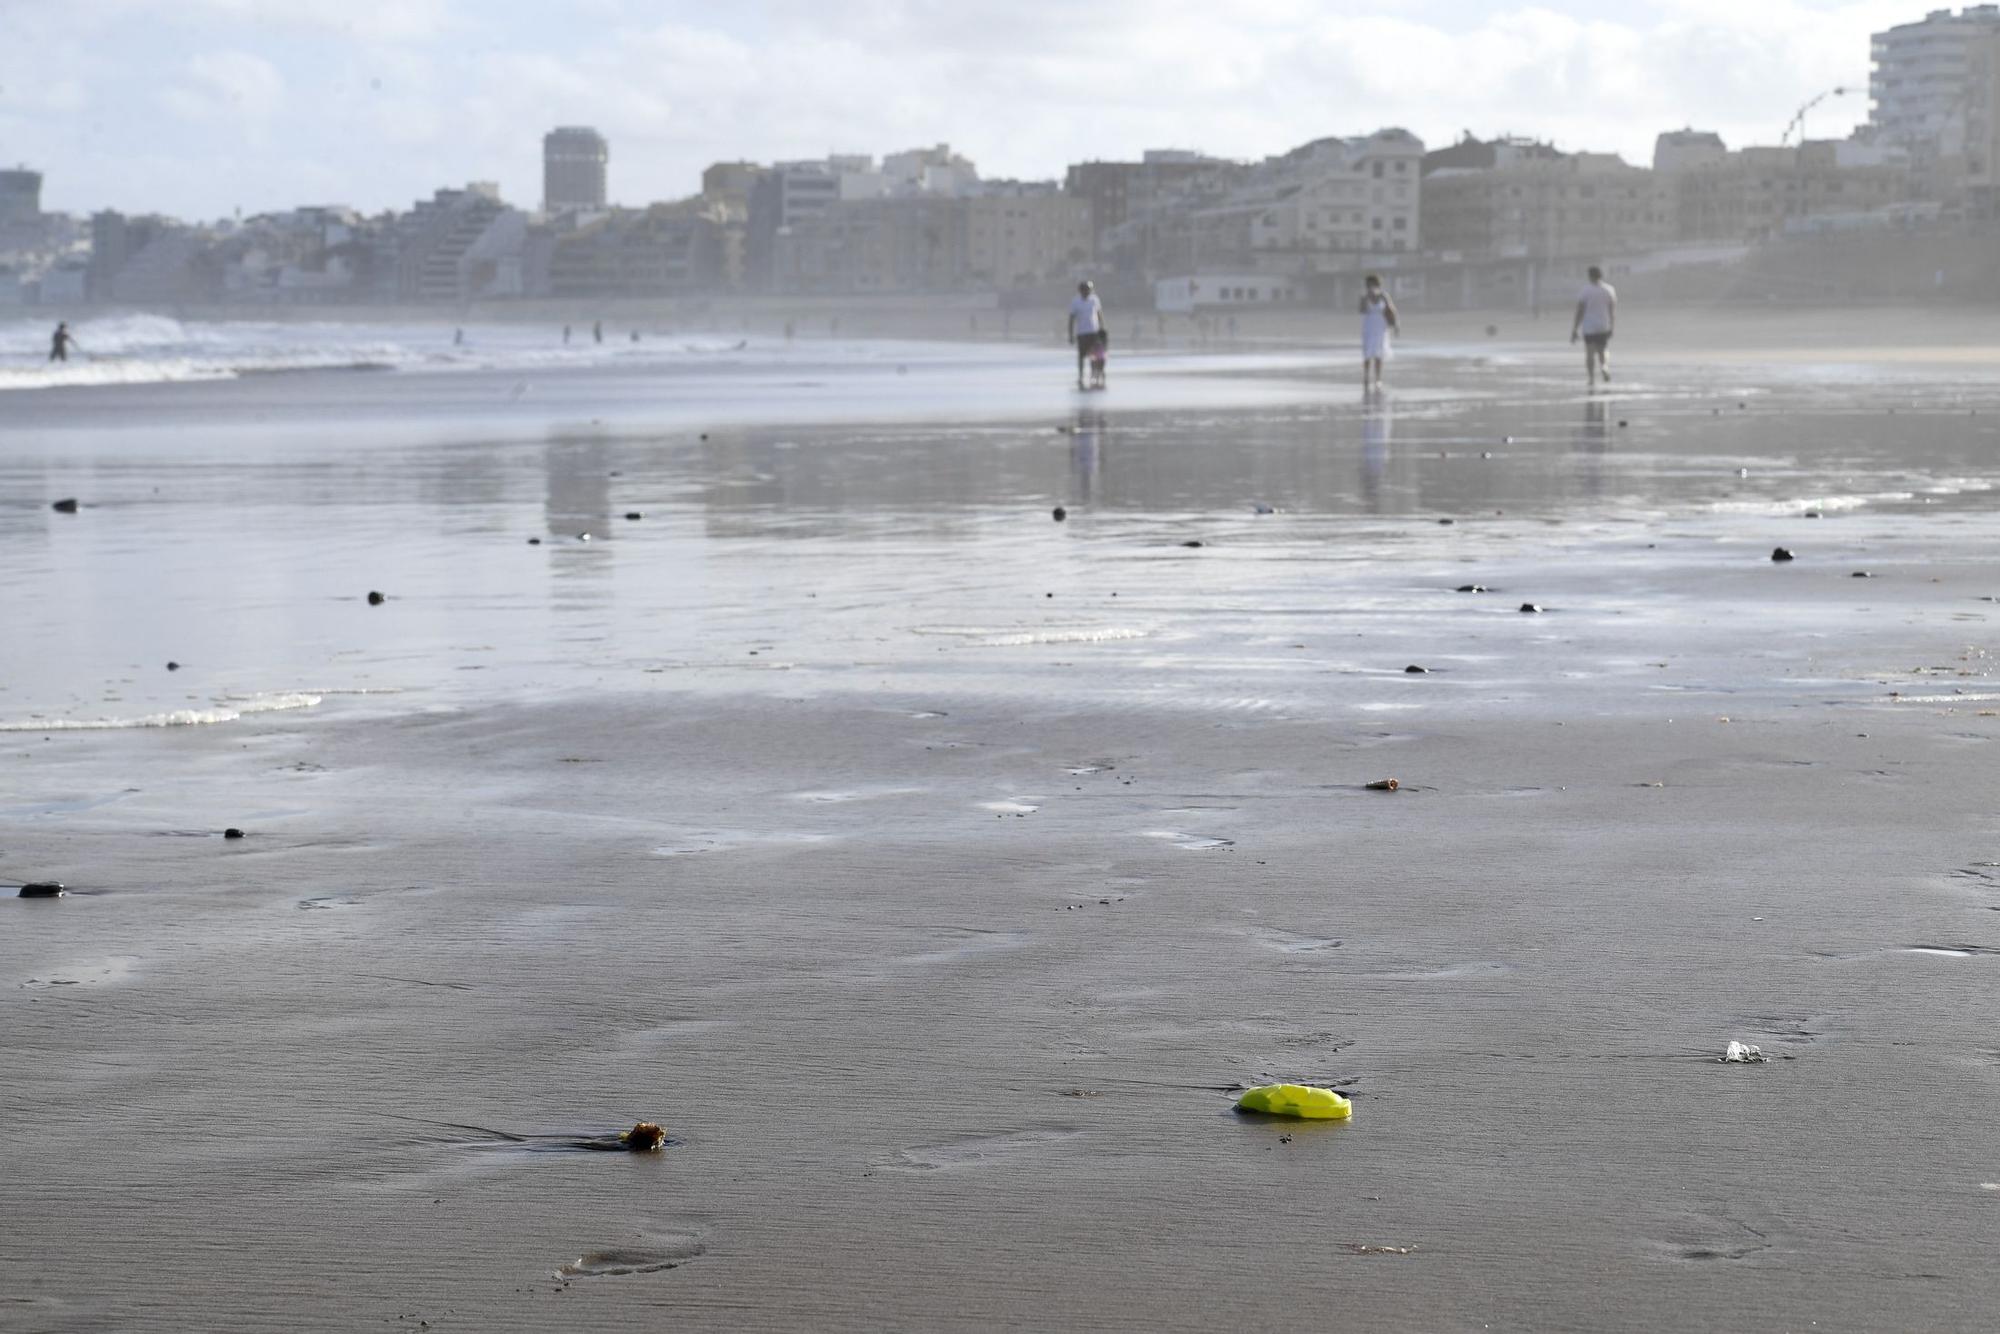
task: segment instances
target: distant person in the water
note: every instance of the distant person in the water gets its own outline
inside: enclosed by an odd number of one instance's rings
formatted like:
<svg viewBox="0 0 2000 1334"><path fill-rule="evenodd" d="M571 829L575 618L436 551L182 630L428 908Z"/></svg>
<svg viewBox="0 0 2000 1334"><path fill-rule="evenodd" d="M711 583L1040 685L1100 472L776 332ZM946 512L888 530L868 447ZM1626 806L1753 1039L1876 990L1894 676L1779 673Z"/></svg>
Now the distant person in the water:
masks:
<svg viewBox="0 0 2000 1334"><path fill-rule="evenodd" d="M1079 390L1090 387L1086 380L1086 362L1093 365L1099 387L1103 384L1103 350L1109 346L1102 303L1089 280L1078 283L1076 297L1071 300L1068 318L1068 336L1077 353L1077 380Z"/></svg>
<svg viewBox="0 0 2000 1334"><path fill-rule="evenodd" d="M49 357L50 362L67 362L69 348L75 344L75 340L68 330L66 322L60 322L53 332Z"/></svg>
<svg viewBox="0 0 2000 1334"><path fill-rule="evenodd" d="M453 342L455 346L461 346L465 343L464 333L462 328L456 328Z"/></svg>
<svg viewBox="0 0 2000 1334"><path fill-rule="evenodd" d="M639 331L635 329L630 332L630 341L635 344L641 342L641 335Z"/></svg>
<svg viewBox="0 0 2000 1334"><path fill-rule="evenodd" d="M1392 299L1387 294L1378 275L1368 274L1365 280L1365 289L1358 306L1362 321L1363 390L1381 388L1384 364L1389 354L1391 333L1400 333L1398 315Z"/></svg>
<svg viewBox="0 0 2000 1334"><path fill-rule="evenodd" d="M572 329L570 325L564 324L562 333L563 344L566 346L570 344L572 335Z"/></svg>
<svg viewBox="0 0 2000 1334"><path fill-rule="evenodd" d="M593 337L595 343L600 344L603 342L603 330L601 321L597 321L593 323Z"/></svg>
<svg viewBox="0 0 2000 1334"><path fill-rule="evenodd" d="M1586 376L1588 384L1595 385L1599 376L1608 384L1611 378L1608 365L1608 345L1615 331L1617 299L1615 288L1603 281L1602 269L1592 265L1588 270L1588 281L1581 293L1576 307L1570 342L1575 343L1580 336L1585 346Z"/></svg>

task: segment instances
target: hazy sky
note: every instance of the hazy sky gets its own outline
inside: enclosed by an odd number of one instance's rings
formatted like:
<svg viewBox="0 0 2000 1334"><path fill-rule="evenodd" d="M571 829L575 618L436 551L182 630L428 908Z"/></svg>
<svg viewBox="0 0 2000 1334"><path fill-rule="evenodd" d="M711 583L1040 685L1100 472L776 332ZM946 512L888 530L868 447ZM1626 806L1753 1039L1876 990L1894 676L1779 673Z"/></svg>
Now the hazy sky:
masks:
<svg viewBox="0 0 2000 1334"><path fill-rule="evenodd" d="M1866 83L1870 31L1920 18L1934 4L1883 0L1256 0L699 0L0 0L0 164L43 168L48 207L78 211L107 207L209 217L318 201L401 208L440 185L497 179L511 201L539 202L539 135L554 124L594 124L610 138L613 199L630 203L691 194L707 161L886 151L947 140L989 176L1058 177L1068 162L1169 145L1253 158L1317 137L1401 124L1435 144L1468 129L1552 136L1561 147L1619 151L1643 163L1658 130L1688 124L1720 130L1731 143L1774 141L1800 102L1839 83ZM1808 124L1813 135L1838 135L1866 116L1865 94L1825 102Z"/></svg>

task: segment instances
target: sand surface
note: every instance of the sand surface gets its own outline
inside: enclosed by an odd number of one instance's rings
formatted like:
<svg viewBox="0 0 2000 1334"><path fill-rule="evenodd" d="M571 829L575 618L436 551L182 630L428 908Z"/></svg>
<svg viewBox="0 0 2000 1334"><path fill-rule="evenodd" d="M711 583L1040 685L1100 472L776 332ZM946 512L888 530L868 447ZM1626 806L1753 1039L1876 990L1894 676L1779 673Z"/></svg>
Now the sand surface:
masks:
<svg viewBox="0 0 2000 1334"><path fill-rule="evenodd" d="M2000 379L1918 356L1886 369L1786 357L1716 369L1696 349L1638 358L1610 397L1585 398L1566 348L1525 343L1404 357L1381 404L1301 357L1179 357L1082 401L987 352L928 371L826 367L825 414L758 413L744 371L663 381L582 371L521 398L500 375L323 377L27 394L0 424L0 599L0 881L65 880L70 898L0 904L0 1330L1216 1328L1295 1323L1405 1330L1991 1329L1998 1301L2000 881L1993 770L2000 690L1991 679ZM1242 1119L1230 1089L1273 1079L1337 1085L1356 1100L1343 1125ZM646 1157L573 1147L647 1118L676 1141ZM1731 1038L1763 1047L1765 1064L1718 1064Z"/></svg>

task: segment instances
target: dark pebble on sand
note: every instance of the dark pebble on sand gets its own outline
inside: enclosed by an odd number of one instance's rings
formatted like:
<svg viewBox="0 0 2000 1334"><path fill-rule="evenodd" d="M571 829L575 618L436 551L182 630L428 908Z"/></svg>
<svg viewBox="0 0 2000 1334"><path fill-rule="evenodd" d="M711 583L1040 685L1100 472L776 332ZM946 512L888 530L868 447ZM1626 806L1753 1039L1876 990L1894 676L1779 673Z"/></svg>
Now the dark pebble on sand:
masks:
<svg viewBox="0 0 2000 1334"><path fill-rule="evenodd" d="M643 519L643 512L634 511L625 513L624 518L628 521L637 521Z"/></svg>
<svg viewBox="0 0 2000 1334"><path fill-rule="evenodd" d="M1531 602L1521 604L1519 611L1522 613L1541 613L1544 609L1538 605Z"/></svg>
<svg viewBox="0 0 2000 1334"><path fill-rule="evenodd" d="M1803 517L1807 519L1818 519L1822 517L1821 512L1817 510L1810 509L1803 512Z"/></svg>
<svg viewBox="0 0 2000 1334"><path fill-rule="evenodd" d="M1052 517L1054 521L1059 522L1065 521L1067 516L1066 508L1062 506L1055 506L1052 511Z"/></svg>
<svg viewBox="0 0 2000 1334"><path fill-rule="evenodd" d="M577 533L576 541L587 542L592 540L592 536L588 531Z"/></svg>
<svg viewBox="0 0 2000 1334"><path fill-rule="evenodd" d="M245 837L245 833L242 829L234 827L228 827L223 832L223 837L227 840L239 840Z"/></svg>
<svg viewBox="0 0 2000 1334"><path fill-rule="evenodd" d="M1788 562L1796 559L1789 549L1782 547L1776 547L1772 552L1770 558L1774 562Z"/></svg>
<svg viewBox="0 0 2000 1334"><path fill-rule="evenodd" d="M1850 577L1860 579L1874 578L1872 572L1864 571L1855 571L1851 573Z"/></svg>
<svg viewBox="0 0 2000 1334"><path fill-rule="evenodd" d="M1199 540L1188 540L1179 544L1183 547L1190 548L1200 548L1205 545L1203 541Z"/></svg>
<svg viewBox="0 0 2000 1334"><path fill-rule="evenodd" d="M542 539L538 537L531 537L527 540L527 544L532 545L538 545L542 544Z"/></svg>
<svg viewBox="0 0 2000 1334"><path fill-rule="evenodd" d="M1266 504L1258 503L1253 506L1253 513L1260 515L1268 515L1276 513L1275 507Z"/></svg>
<svg viewBox="0 0 2000 1334"><path fill-rule="evenodd" d="M166 665L166 670L170 671L178 671L181 665L176 661L169 661Z"/></svg>
<svg viewBox="0 0 2000 1334"><path fill-rule="evenodd" d="M58 898L65 895L65 886L59 882L41 882L22 885L18 892L18 898Z"/></svg>
<svg viewBox="0 0 2000 1334"><path fill-rule="evenodd" d="M73 514L78 512L78 501L73 498L64 498L52 503L52 508L55 512Z"/></svg>
<svg viewBox="0 0 2000 1334"><path fill-rule="evenodd" d="M1441 518L1436 521L1440 526L1450 526L1454 524L1455 520L1448 518Z"/></svg>
<svg viewBox="0 0 2000 1334"><path fill-rule="evenodd" d="M1404 672L1407 674L1428 674L1429 669L1420 665L1412 664L1405 667Z"/></svg>
<svg viewBox="0 0 2000 1334"><path fill-rule="evenodd" d="M1456 591L1462 593L1482 593L1489 590L1484 586L1477 584L1466 584L1458 587Z"/></svg>
<svg viewBox="0 0 2000 1334"><path fill-rule="evenodd" d="M369 605L374 606L383 604L386 600L385 595L379 591L371 590L367 595L367 601Z"/></svg>

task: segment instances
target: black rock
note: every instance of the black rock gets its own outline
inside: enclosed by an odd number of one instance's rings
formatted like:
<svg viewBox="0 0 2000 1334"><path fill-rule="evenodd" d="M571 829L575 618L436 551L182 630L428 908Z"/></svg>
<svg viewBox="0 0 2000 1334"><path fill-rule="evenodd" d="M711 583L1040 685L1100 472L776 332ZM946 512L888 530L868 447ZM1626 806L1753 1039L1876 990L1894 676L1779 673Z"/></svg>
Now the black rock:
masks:
<svg viewBox="0 0 2000 1334"><path fill-rule="evenodd" d="M1530 602L1521 604L1519 611L1522 613L1539 613L1544 610L1537 604Z"/></svg>
<svg viewBox="0 0 2000 1334"><path fill-rule="evenodd" d="M1851 573L1851 578L1865 579L1874 577L1872 572L1865 571L1855 571Z"/></svg>
<svg viewBox="0 0 2000 1334"><path fill-rule="evenodd" d="M1066 520L1067 512L1065 507L1058 505L1051 512L1053 521L1062 522Z"/></svg>
<svg viewBox="0 0 2000 1334"><path fill-rule="evenodd" d="M1788 562L1796 559L1789 549L1782 547L1776 547L1772 552L1770 558L1774 562Z"/></svg>
<svg viewBox="0 0 2000 1334"><path fill-rule="evenodd" d="M700 433L699 439L704 442L710 439L708 433Z"/></svg>
<svg viewBox="0 0 2000 1334"><path fill-rule="evenodd" d="M531 537L527 540L527 544L532 545L538 545L542 544L542 539L538 537Z"/></svg>
<svg viewBox="0 0 2000 1334"><path fill-rule="evenodd" d="M1449 518L1441 518L1436 521L1440 526L1450 526L1454 524L1456 520Z"/></svg>
<svg viewBox="0 0 2000 1334"><path fill-rule="evenodd" d="M170 671L178 671L181 665L176 661L170 661L166 663L166 670Z"/></svg>
<svg viewBox="0 0 2000 1334"><path fill-rule="evenodd" d="M371 590L367 595L367 601L369 605L374 606L382 605L386 600L385 595L379 591Z"/></svg>
<svg viewBox="0 0 2000 1334"><path fill-rule="evenodd" d="M25 884L18 890L18 898L58 898L65 895L65 886L59 882L42 882Z"/></svg>
<svg viewBox="0 0 2000 1334"><path fill-rule="evenodd" d="M1489 591L1485 586L1477 584L1468 584L1457 587L1456 591L1462 593L1481 593Z"/></svg>
<svg viewBox="0 0 2000 1334"><path fill-rule="evenodd" d="M78 512L78 501L73 498L64 498L52 503L52 508L55 512L73 514Z"/></svg>
<svg viewBox="0 0 2000 1334"><path fill-rule="evenodd" d="M1818 519L1822 517L1821 512L1814 509L1809 509L1803 512L1803 517L1809 519Z"/></svg>
<svg viewBox="0 0 2000 1334"><path fill-rule="evenodd" d="M1413 664L1407 666L1403 671L1407 674L1428 674L1429 669L1419 665Z"/></svg>
<svg viewBox="0 0 2000 1334"><path fill-rule="evenodd" d="M644 518L642 512L634 511L625 513L624 518L628 521L638 521Z"/></svg>
<svg viewBox="0 0 2000 1334"><path fill-rule="evenodd" d="M1188 540L1179 544L1183 547L1190 548L1201 548L1206 544L1200 540Z"/></svg>
<svg viewBox="0 0 2000 1334"><path fill-rule="evenodd" d="M244 838L245 834L241 828L230 827L223 830L223 837L227 840L236 840Z"/></svg>

